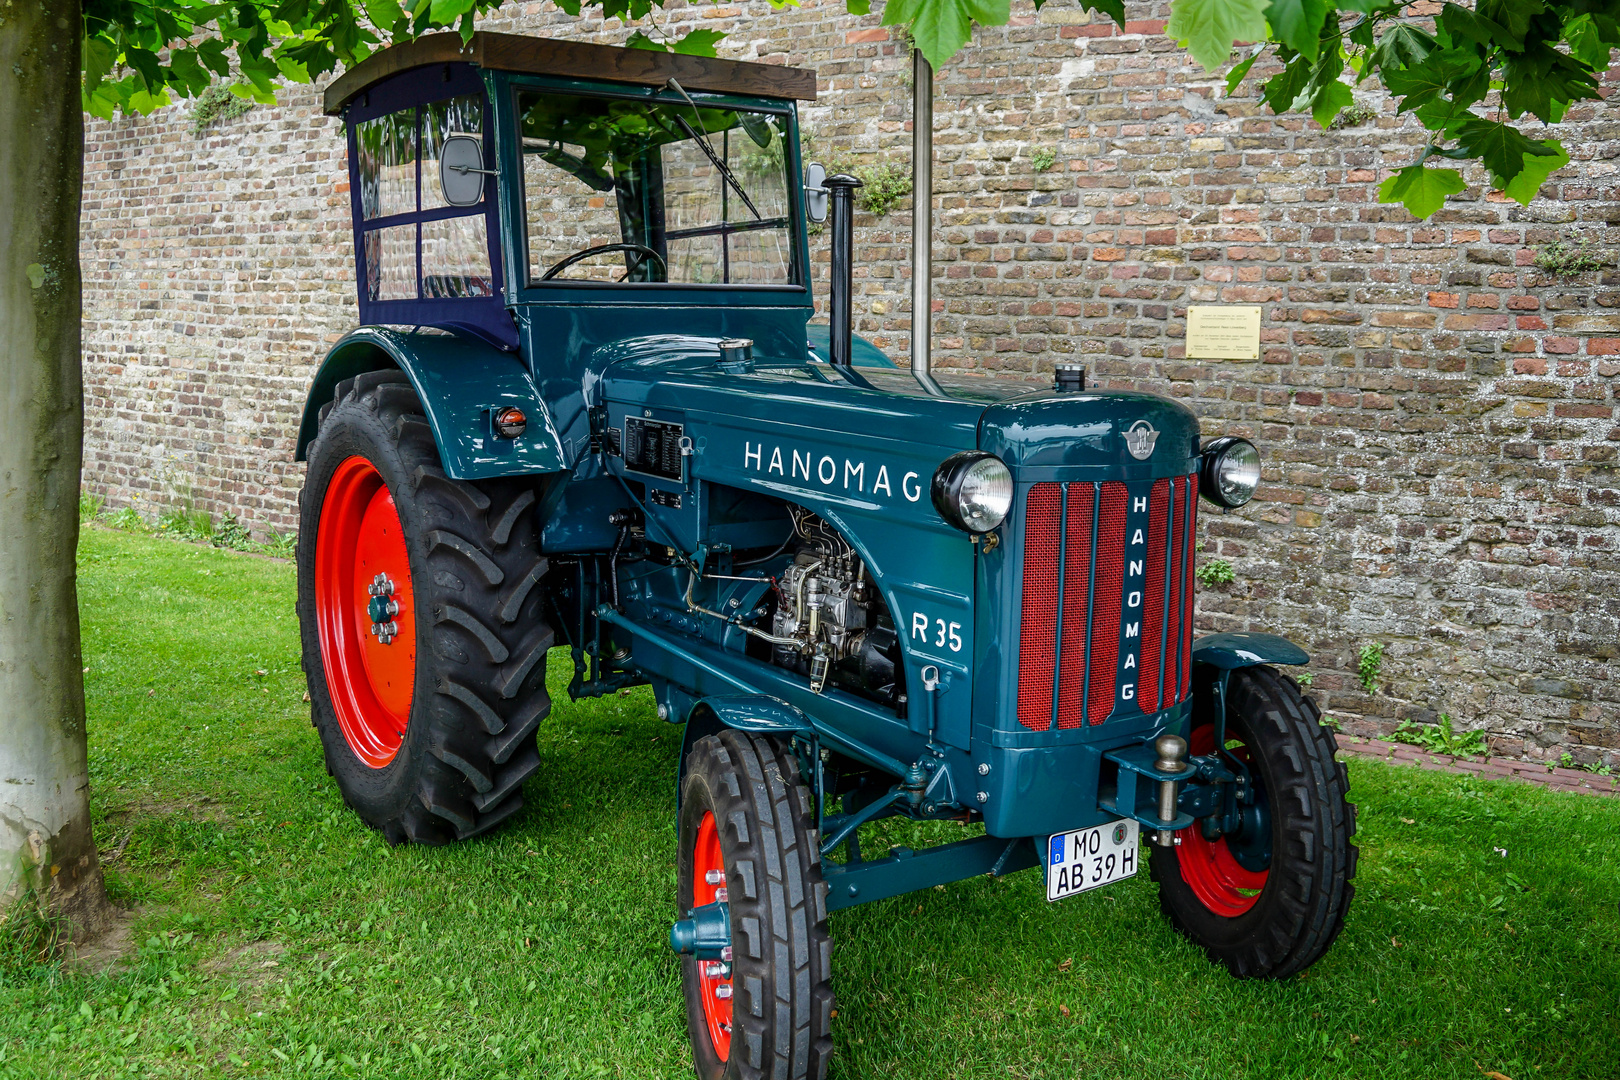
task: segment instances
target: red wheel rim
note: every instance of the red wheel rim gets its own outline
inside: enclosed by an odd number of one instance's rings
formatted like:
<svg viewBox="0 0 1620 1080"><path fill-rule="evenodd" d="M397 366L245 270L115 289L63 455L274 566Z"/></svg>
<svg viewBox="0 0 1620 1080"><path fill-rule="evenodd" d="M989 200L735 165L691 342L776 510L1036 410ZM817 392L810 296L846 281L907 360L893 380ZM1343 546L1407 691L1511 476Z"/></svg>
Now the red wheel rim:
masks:
<svg viewBox="0 0 1620 1080"><path fill-rule="evenodd" d="M1195 825L1182 831L1182 842L1176 849L1182 877L1199 901L1214 914L1230 918L1243 915L1256 905L1270 871L1250 871L1240 865L1229 849L1227 838L1223 835L1212 842L1204 838L1199 827ZM1189 741L1189 753L1196 755L1214 753L1214 725L1205 725L1194 730ZM1232 747L1232 753L1247 764L1251 760L1247 747Z"/></svg>
<svg viewBox="0 0 1620 1080"><path fill-rule="evenodd" d="M730 964L698 959L699 990L708 1033L719 1062L726 1062L729 1057L733 1013L731 991ZM725 866L715 819L711 812L705 812L698 829L693 852L693 907L702 906L724 898L723 891L726 887ZM711 967L724 970L724 974L708 974Z"/></svg>
<svg viewBox="0 0 1620 1080"><path fill-rule="evenodd" d="M326 490L317 530L315 569L316 620L326 682L340 727L353 753L370 768L383 768L394 759L403 741L413 698L416 648L413 597L407 550L394 499L376 468L363 457L351 456L339 464ZM390 597L400 609L390 619L398 628L388 643L373 632L371 584L381 575L393 588Z"/></svg>

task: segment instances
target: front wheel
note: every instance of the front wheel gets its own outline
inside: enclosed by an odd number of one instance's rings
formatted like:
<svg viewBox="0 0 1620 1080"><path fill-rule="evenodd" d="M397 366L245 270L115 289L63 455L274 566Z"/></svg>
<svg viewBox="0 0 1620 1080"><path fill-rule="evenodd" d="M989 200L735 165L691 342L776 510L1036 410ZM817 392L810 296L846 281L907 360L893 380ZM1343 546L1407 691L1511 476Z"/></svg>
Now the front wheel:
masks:
<svg viewBox="0 0 1620 1080"><path fill-rule="evenodd" d="M1200 821L1181 832L1178 846L1152 848L1149 870L1160 886L1160 906L1171 924L1238 977L1285 977L1306 969L1325 953L1340 931L1352 896L1357 850L1350 842L1355 830L1355 806L1347 801L1348 775L1336 758L1333 731L1321 725L1319 711L1294 680L1267 666L1233 671L1227 688L1226 737L1229 752L1246 763L1258 796L1233 834L1206 837ZM1189 750L1195 755L1215 752L1214 722L1208 716L1191 731Z"/></svg>
<svg viewBox="0 0 1620 1080"><path fill-rule="evenodd" d="M730 960L682 959L682 979L696 1074L702 1080L822 1080L831 1050L830 940L826 920L826 885L821 881L813 796L799 778L794 754L774 739L728 730L697 741L688 756L679 814L678 894L682 918L697 906L725 900L730 910Z"/></svg>

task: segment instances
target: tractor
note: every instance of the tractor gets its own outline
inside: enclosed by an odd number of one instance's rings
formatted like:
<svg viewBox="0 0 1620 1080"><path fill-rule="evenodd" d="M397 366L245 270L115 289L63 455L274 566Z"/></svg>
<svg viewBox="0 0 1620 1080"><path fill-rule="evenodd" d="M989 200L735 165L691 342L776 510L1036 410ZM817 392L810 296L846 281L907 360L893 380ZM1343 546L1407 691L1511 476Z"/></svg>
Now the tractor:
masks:
<svg viewBox="0 0 1620 1080"><path fill-rule="evenodd" d="M816 97L813 71L483 32L429 36L380 51L329 84L324 111L344 118L360 327L332 346L313 379L296 446L307 467L298 540L298 610L313 722L346 803L390 842L435 845L475 838L513 817L538 766L537 730L548 714L547 653L570 649L575 700L649 685L660 718L681 727L674 925L694 1065L700 1078L822 1078L833 1043L832 912L936 885L1038 868L1054 902L1149 871L1169 923L1237 977L1287 978L1319 960L1339 932L1352 895L1354 811L1333 734L1286 667L1308 661L1300 647L1266 632L1193 634L1199 499L1224 511L1249 501L1262 479L1259 451L1243 437L1207 438L1182 403L1141 391L1088 387L1084 367L1058 364L1049 385L935 375L929 361L929 244L913 251L911 366L902 369L852 331L853 179L802 161L796 102ZM931 236L932 74L919 54L914 82L915 236ZM886 819L962 824L957 842L871 851L872 825ZM825 232L828 322L814 322L811 246Z"/></svg>

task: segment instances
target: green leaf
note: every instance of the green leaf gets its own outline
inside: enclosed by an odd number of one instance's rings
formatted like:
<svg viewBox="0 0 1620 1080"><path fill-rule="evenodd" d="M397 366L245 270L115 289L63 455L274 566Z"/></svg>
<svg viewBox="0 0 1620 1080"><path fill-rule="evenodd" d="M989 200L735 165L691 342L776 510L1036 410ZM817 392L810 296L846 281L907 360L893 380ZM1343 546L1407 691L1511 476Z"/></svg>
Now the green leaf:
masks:
<svg viewBox="0 0 1620 1080"><path fill-rule="evenodd" d="M1501 68L1502 85L1502 104L1512 119L1529 112L1552 124L1571 101L1598 97L1597 72L1582 62L1541 42L1527 42L1526 49L1521 53L1509 52L1504 55Z"/></svg>
<svg viewBox="0 0 1620 1080"><path fill-rule="evenodd" d="M1527 156L1555 156L1561 152L1561 147L1529 140L1515 126L1472 116L1458 128L1457 138L1462 148L1472 157L1478 157L1494 176L1500 177L1499 187L1513 180L1522 171Z"/></svg>
<svg viewBox="0 0 1620 1080"><path fill-rule="evenodd" d="M1438 51L1430 54L1421 64L1414 67L1381 71L1384 84L1391 93L1402 99L1399 111L1410 111L1436 100L1449 93L1459 98L1463 96L1454 92L1454 83L1463 82L1482 70L1477 57L1471 54L1453 51Z"/></svg>
<svg viewBox="0 0 1620 1080"><path fill-rule="evenodd" d="M1388 28L1379 38L1366 73L1376 66L1382 71L1419 66L1437 46L1435 38L1415 26L1402 23Z"/></svg>
<svg viewBox="0 0 1620 1080"><path fill-rule="evenodd" d="M87 36L84 41L82 51L82 66L84 85L94 88L111 72L117 60L117 48L113 42L98 36Z"/></svg>
<svg viewBox="0 0 1620 1080"><path fill-rule="evenodd" d="M1330 6L1328 0L1271 0L1265 16L1271 30L1272 39L1286 44L1301 54L1314 60L1318 53L1322 25Z"/></svg>
<svg viewBox="0 0 1620 1080"><path fill-rule="evenodd" d="M668 52L669 48L664 44L651 38L641 30L637 29L626 39L625 47L649 51Z"/></svg>
<svg viewBox="0 0 1620 1080"><path fill-rule="evenodd" d="M24 270L32 289L37 290L43 286L46 275L43 266L38 263L31 263Z"/></svg>
<svg viewBox="0 0 1620 1080"><path fill-rule="evenodd" d="M1328 128L1340 111L1354 103L1353 93L1348 85L1336 80L1323 83L1312 99L1311 108L1313 119L1324 129Z"/></svg>
<svg viewBox="0 0 1620 1080"><path fill-rule="evenodd" d="M405 17L404 12L397 0L365 0L365 9L368 17L374 26L385 32L392 33L397 24Z"/></svg>
<svg viewBox="0 0 1620 1080"><path fill-rule="evenodd" d="M1309 60L1294 53L1282 71L1268 79L1262 86L1262 98L1273 112L1279 114L1289 111L1304 89L1309 84L1314 66Z"/></svg>
<svg viewBox="0 0 1620 1080"><path fill-rule="evenodd" d="M1267 0L1173 0L1165 33L1188 50L1194 59L1208 71L1212 72L1227 62L1235 41L1264 41L1267 36L1266 13Z"/></svg>
<svg viewBox="0 0 1620 1080"><path fill-rule="evenodd" d="M1515 35L1507 28L1478 12L1447 2L1437 21L1442 29L1454 38L1462 38L1489 48L1499 45L1518 52L1524 48L1523 33Z"/></svg>
<svg viewBox="0 0 1620 1080"><path fill-rule="evenodd" d="M1123 29L1126 20L1124 6L1124 0L1089 0L1082 5L1090 11L1105 15Z"/></svg>
<svg viewBox="0 0 1620 1080"><path fill-rule="evenodd" d="M1399 202L1416 217L1425 219L1441 207L1447 196L1465 191L1466 186L1459 171L1451 169L1431 169L1417 164L1403 168L1383 182L1378 189L1379 201L1387 203Z"/></svg>
<svg viewBox="0 0 1620 1080"><path fill-rule="evenodd" d="M845 0L846 11L851 15L862 16L869 14L871 7L871 0Z"/></svg>
<svg viewBox="0 0 1620 1080"><path fill-rule="evenodd" d="M713 57L717 56L716 44L727 36L724 32L710 29L698 29L690 32L674 43L672 48L675 53L687 55Z"/></svg>
<svg viewBox="0 0 1620 1080"><path fill-rule="evenodd" d="M1568 164L1570 160L1568 153L1557 140L1546 140L1539 145L1556 149L1556 154L1526 154L1521 169L1518 174L1505 184L1493 177L1497 187L1509 197L1527 207L1537 195L1541 187L1552 173Z"/></svg>
<svg viewBox="0 0 1620 1080"><path fill-rule="evenodd" d="M163 87L165 80L162 67L156 55L146 49L136 48L127 48L124 55L125 61L137 74L148 93L155 93Z"/></svg>
<svg viewBox="0 0 1620 1080"><path fill-rule="evenodd" d="M1606 69L1609 65L1611 54L1611 46L1590 14L1583 14L1565 24L1562 38L1569 44L1571 54L1590 67L1596 69Z"/></svg>
<svg viewBox="0 0 1620 1080"><path fill-rule="evenodd" d="M474 9L476 0L431 0L430 17L432 22L437 25L450 26ZM603 17L607 17L605 4Z"/></svg>
<svg viewBox="0 0 1620 1080"><path fill-rule="evenodd" d="M970 39L972 23L977 22L983 25L1004 25L1010 20L1010 0L890 0L883 10L882 25L903 25L908 28L914 44L936 68L951 58Z"/></svg>
<svg viewBox="0 0 1620 1080"><path fill-rule="evenodd" d="M1227 95L1231 96L1246 77L1249 71L1261 54L1265 51L1263 46L1245 60L1234 66L1229 72L1226 79Z"/></svg>

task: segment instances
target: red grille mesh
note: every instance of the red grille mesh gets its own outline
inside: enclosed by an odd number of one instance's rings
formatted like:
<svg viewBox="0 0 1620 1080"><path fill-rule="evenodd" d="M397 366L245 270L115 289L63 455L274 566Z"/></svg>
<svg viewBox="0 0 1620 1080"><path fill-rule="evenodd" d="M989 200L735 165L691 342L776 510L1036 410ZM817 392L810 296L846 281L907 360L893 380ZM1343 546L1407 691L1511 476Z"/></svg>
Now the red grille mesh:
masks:
<svg viewBox="0 0 1620 1080"><path fill-rule="evenodd" d="M1086 649L1088 605L1092 557L1091 545L1095 498L1093 485L1088 483L1070 484L1067 500L1067 518L1059 693L1056 725L1061 729L1079 728L1084 721L1083 698L1087 666Z"/></svg>
<svg viewBox="0 0 1620 1080"><path fill-rule="evenodd" d="M1057 727L1064 730L1105 721L1113 712L1119 681L1119 648L1127 545L1126 524L1130 493L1123 483L1068 483L1044 482L1031 486L1026 497L1023 584L1018 689L1018 721L1029 730L1046 731L1052 726L1055 682ZM1142 605L1130 613L1140 616L1140 669L1128 673L1138 683L1137 704L1147 713L1173 706L1189 694L1193 607L1193 573L1197 488L1190 476L1155 481L1150 489Z"/></svg>
<svg viewBox="0 0 1620 1080"><path fill-rule="evenodd" d="M1101 724L1113 711L1118 678L1118 658L1128 491L1122 482L1102 483L1098 514L1097 547L1094 575L1094 616L1092 622L1089 688L1087 694L1086 713L1089 724Z"/></svg>
<svg viewBox="0 0 1620 1080"><path fill-rule="evenodd" d="M1161 697L1161 679L1165 618L1167 520L1172 510L1171 485L1169 479L1160 479L1153 484L1149 501L1149 524L1146 538L1146 561L1140 631L1140 670L1138 674L1138 698L1143 712L1153 712L1159 710ZM1172 622L1179 622L1172 613Z"/></svg>
<svg viewBox="0 0 1620 1080"><path fill-rule="evenodd" d="M1182 551L1183 610L1182 614L1183 622L1181 640L1181 681L1179 698L1185 698L1190 692L1191 664L1191 653L1195 599L1194 584L1194 550L1196 539L1197 484L1189 478L1186 483L1185 508L1186 529L1184 543L1178 542L1178 549Z"/></svg>
<svg viewBox="0 0 1620 1080"><path fill-rule="evenodd" d="M1019 655L1018 718L1022 725L1032 730L1047 731L1051 725L1056 628L1059 615L1058 572L1061 525L1061 484L1054 482L1033 484L1027 496L1025 517L1023 593Z"/></svg>

